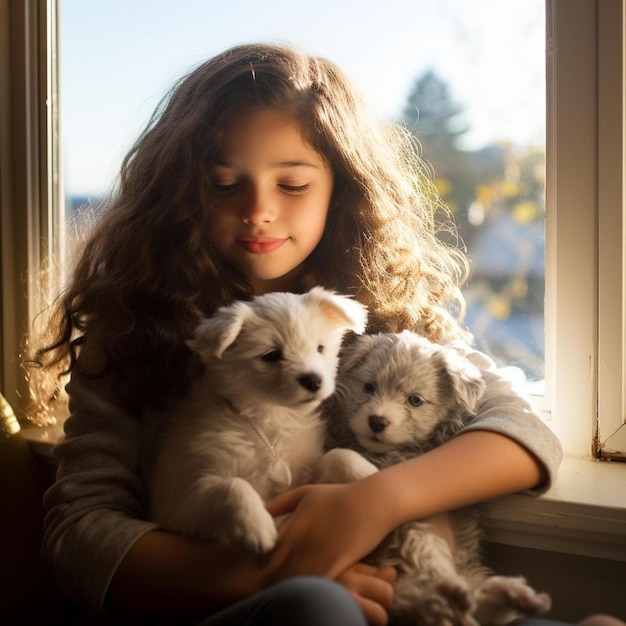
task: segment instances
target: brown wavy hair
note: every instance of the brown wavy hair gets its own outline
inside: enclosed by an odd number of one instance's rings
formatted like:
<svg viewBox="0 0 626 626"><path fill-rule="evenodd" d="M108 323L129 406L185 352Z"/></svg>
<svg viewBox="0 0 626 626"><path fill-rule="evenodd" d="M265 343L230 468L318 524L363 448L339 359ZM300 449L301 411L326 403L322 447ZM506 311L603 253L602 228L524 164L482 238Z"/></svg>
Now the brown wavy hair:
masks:
<svg viewBox="0 0 626 626"><path fill-rule="evenodd" d="M184 341L202 316L210 315L218 306L254 296L246 278L220 258L211 243L213 190L210 171L219 154L224 131L230 117L252 110L278 110L297 117L305 140L318 152L334 172L335 184L324 235L306 262L301 276L301 291L318 284L355 297L370 308L369 332L414 329L433 340L465 334L454 318L464 308L458 286L468 271L465 256L455 242L455 230L436 192L414 136L403 127L377 123L343 72L328 60L273 45L256 44L237 46L205 62L180 80L162 102L122 163L118 185L100 219L82 248L69 285L54 306L52 318L53 339L39 351L36 361L50 369L63 364L66 373L73 368L82 342L93 336L105 347L111 366L139 403L154 399L155 388L184 389L191 375ZM451 245L438 236L443 229L453 236Z"/></svg>

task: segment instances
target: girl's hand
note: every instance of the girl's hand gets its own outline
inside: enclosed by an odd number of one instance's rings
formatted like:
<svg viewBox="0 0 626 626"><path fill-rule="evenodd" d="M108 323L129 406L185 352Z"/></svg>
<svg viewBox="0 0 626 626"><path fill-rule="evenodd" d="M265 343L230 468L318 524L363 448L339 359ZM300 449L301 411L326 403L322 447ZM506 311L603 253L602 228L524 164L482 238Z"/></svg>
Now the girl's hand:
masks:
<svg viewBox="0 0 626 626"><path fill-rule="evenodd" d="M338 576L336 580L348 589L363 612L370 626L386 626L388 622L388 616L387 612L391 606L393 598L393 583L396 578L396 570L391 567L376 567L358 562Z"/></svg>
<svg viewBox="0 0 626 626"><path fill-rule="evenodd" d="M363 490L355 488L359 483L337 485L307 485L282 494L272 500L268 505L269 512L276 516L290 513L279 528L279 539L276 547L269 557L268 569L271 573L271 582L297 575L310 574L332 578L344 585L352 595L372 626L385 626L388 622L387 610L391 607L396 571L390 567L376 567L358 562L378 545L388 532L386 516L370 511Z"/></svg>
<svg viewBox="0 0 626 626"><path fill-rule="evenodd" d="M269 557L269 566L277 581L296 575L317 575L334 579L370 553L397 524L391 517L388 506L379 502L376 506L367 481L359 481L354 483L333 485L306 485L279 495L267 504L267 508L272 515L277 516L290 513L279 529L278 543Z"/></svg>

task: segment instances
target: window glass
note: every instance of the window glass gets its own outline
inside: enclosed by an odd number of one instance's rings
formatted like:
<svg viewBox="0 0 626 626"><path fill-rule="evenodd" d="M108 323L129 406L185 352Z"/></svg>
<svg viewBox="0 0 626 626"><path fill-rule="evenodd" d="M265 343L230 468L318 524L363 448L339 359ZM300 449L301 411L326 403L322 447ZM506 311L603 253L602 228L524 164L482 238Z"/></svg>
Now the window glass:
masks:
<svg viewBox="0 0 626 626"><path fill-rule="evenodd" d="M466 320L479 346L502 364L519 365L533 382L544 377L545 123L545 9L543 0L440 0L431 3L412 0L318 0L314 6L282 0L260 4L254 0L212 3L201 0L136 0L131 3L120 0L61 0L61 127L64 183L68 215L104 194L113 185L120 162L164 93L178 77L203 60L232 45L250 41L290 43L335 61L357 82L380 118L404 122L415 132L433 169L436 185L453 212L473 267L464 291L467 301Z"/></svg>

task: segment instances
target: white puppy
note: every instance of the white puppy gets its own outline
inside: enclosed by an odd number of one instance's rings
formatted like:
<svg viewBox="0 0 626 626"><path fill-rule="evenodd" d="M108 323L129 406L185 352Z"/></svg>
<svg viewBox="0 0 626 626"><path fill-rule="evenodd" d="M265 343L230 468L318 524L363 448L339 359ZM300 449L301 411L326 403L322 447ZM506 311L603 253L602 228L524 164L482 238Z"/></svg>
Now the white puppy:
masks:
<svg viewBox="0 0 626 626"><path fill-rule="evenodd" d="M323 460L320 482L347 482L360 479L384 467L426 452L448 440L472 418L485 386L481 373L463 354L463 344L437 345L413 333L406 331L398 334L383 334L359 337L342 351L336 393L325 406L330 450ZM390 622L401 624L449 625L506 624L520 616L540 614L550 608L549 596L535 592L522 578L494 576L481 564L479 551L480 531L478 507L457 510L446 516L402 525L371 556L371 562L391 564L399 570Z"/></svg>
<svg viewBox="0 0 626 626"><path fill-rule="evenodd" d="M348 330L363 333L367 317L365 308L355 301L317 287L305 294L272 293L219 309L216 314L199 325L189 346L198 353L205 365L205 372L172 415L155 468L152 499L153 517L162 527L189 535L224 542L244 549L263 552L271 549L276 541L276 525L263 503L286 488L309 482L323 453L324 426L319 414L319 405L334 392L339 350L343 336Z"/></svg>

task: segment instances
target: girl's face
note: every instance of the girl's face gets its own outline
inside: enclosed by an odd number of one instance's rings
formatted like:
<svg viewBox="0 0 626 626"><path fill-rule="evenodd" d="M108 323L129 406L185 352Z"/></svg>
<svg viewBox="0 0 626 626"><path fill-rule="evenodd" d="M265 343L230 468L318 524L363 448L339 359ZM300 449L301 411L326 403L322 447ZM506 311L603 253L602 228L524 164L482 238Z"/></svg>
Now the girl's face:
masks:
<svg viewBox="0 0 626 626"><path fill-rule="evenodd" d="M333 173L316 151L305 142L295 118L267 109L235 116L226 129L221 155L211 173L216 194L213 242L223 256L246 276L257 294L273 291L294 290L299 267L319 243L324 230L333 188Z"/></svg>

